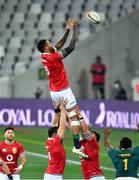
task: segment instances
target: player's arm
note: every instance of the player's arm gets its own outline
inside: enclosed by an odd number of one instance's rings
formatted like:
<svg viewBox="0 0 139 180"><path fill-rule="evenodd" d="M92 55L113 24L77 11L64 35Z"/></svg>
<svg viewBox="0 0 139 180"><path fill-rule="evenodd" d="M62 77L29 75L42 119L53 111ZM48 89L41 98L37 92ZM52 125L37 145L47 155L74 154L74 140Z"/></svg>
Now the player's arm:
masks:
<svg viewBox="0 0 139 180"><path fill-rule="evenodd" d="M67 46L63 51L62 49L62 53L63 57L66 57L74 50L76 42L77 36L76 37L76 32L78 21L75 21L74 23L72 37L70 41L68 48Z"/></svg>
<svg viewBox="0 0 139 180"><path fill-rule="evenodd" d="M20 155L21 164L23 167L26 163L26 157L24 153Z"/></svg>
<svg viewBox="0 0 139 180"><path fill-rule="evenodd" d="M21 161L20 165L16 168L14 170L14 174L19 174L19 173L23 168L26 162L26 157L24 153L23 153L19 155Z"/></svg>
<svg viewBox="0 0 139 180"><path fill-rule="evenodd" d="M64 136L65 129L66 123L66 111L65 107L67 103L67 99L62 98L60 102L60 107L59 105L61 112L60 121L58 131L58 133L57 133L59 137L63 138Z"/></svg>
<svg viewBox="0 0 139 180"><path fill-rule="evenodd" d="M52 127L58 127L59 125L60 113L57 113L55 112L54 118L52 122Z"/></svg>
<svg viewBox="0 0 139 180"><path fill-rule="evenodd" d="M110 148L115 148L111 145L110 141L109 136L111 134L112 130L113 129L105 128L104 131L104 145L107 150L112 149Z"/></svg>
<svg viewBox="0 0 139 180"><path fill-rule="evenodd" d="M73 20L72 19L68 19L65 32L64 33L58 42L57 42L55 46L57 50L61 49L65 43L67 39L69 33L73 26Z"/></svg>
<svg viewBox="0 0 139 180"><path fill-rule="evenodd" d="M7 174L7 175L9 179L13 179L13 178L9 169L6 163L0 158L0 165L5 174Z"/></svg>
<svg viewBox="0 0 139 180"><path fill-rule="evenodd" d="M80 125L85 137L85 139L90 139L91 138L91 134L89 130L88 126L85 121L82 115L81 114L79 109L75 111L77 115L80 122Z"/></svg>
<svg viewBox="0 0 139 180"><path fill-rule="evenodd" d="M53 101L53 104L55 113L52 123L52 127L58 127L59 125L60 114L61 110L60 111L59 104L60 106L59 102L57 102Z"/></svg>

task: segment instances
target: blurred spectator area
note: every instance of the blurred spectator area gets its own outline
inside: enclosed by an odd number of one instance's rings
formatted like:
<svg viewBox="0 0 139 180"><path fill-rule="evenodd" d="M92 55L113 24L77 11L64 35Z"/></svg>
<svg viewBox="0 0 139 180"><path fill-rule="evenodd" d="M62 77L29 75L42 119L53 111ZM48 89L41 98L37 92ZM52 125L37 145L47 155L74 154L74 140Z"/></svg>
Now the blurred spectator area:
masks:
<svg viewBox="0 0 139 180"><path fill-rule="evenodd" d="M59 39L59 35L63 33L67 19L70 17L75 18L80 18L79 41L91 33L97 32L101 30L106 26L108 26L112 23L127 15L131 12L135 10L139 3L139 0L75 0L0 0L0 56L1 60L0 67L0 76L9 75L15 72L16 63L21 64L27 68L29 68L32 62L38 54L35 48L35 43L37 39L42 38L47 38L54 42L55 42ZM101 14L103 18L103 21L100 25L94 26L85 16L86 11L91 10L91 9L95 10Z"/></svg>

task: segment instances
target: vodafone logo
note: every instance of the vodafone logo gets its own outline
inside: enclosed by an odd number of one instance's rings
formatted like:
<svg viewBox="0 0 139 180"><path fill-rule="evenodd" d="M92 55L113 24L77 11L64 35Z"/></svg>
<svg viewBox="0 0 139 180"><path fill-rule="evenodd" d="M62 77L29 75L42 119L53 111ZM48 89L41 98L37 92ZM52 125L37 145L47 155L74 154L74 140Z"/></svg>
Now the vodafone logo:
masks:
<svg viewBox="0 0 139 180"><path fill-rule="evenodd" d="M12 161L13 160L13 156L10 154L6 156L7 161Z"/></svg>

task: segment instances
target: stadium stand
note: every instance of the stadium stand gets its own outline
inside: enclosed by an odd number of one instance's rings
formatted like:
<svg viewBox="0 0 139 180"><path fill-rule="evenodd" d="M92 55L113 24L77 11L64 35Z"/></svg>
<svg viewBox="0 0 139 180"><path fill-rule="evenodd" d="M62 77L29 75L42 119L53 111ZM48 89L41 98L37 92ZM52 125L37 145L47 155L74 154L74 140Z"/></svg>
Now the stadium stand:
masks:
<svg viewBox="0 0 139 180"><path fill-rule="evenodd" d="M1 11L0 16L0 56L2 60L0 71L0 75L10 75L12 70L13 72L15 69L12 65L17 63L16 58L17 56L18 62L26 62L22 64L25 65L27 60L29 64L34 61L30 60L39 54L34 49L36 40L39 38L43 38L47 37L54 42L58 39L59 35L63 32L66 21L68 17L76 17L80 18L79 41L88 36L93 32L94 33L102 30L105 26L109 26L110 24L115 22L132 12L139 4L139 0L91 0L54 0L56 1L48 0L0 0L0 7ZM95 10L101 13L103 17L104 21L101 25L95 26L89 22L85 15L86 10L87 12L90 8ZM10 64L7 63L8 59L10 59ZM10 71L6 70L4 69L10 69Z"/></svg>

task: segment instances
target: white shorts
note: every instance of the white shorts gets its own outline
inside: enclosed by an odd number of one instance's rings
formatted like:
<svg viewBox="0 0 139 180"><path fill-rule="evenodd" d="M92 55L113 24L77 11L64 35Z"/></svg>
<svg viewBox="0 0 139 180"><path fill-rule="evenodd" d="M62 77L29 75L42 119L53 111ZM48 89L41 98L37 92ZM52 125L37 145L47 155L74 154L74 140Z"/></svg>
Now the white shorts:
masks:
<svg viewBox="0 0 139 180"><path fill-rule="evenodd" d="M44 179L42 180L63 180L63 175L57 175L49 174L45 173L44 175Z"/></svg>
<svg viewBox="0 0 139 180"><path fill-rule="evenodd" d="M6 174L0 173L0 180L9 180L8 176ZM20 175L18 174L12 174L12 175L14 179L15 180L20 180Z"/></svg>
<svg viewBox="0 0 139 180"><path fill-rule="evenodd" d="M68 100L68 102L66 106L66 109L69 109L73 107L77 104L75 97L71 89L72 88L67 88L67 89L60 91L56 92L52 91L50 91L50 96L51 94L52 101L57 102L63 97Z"/></svg>
<svg viewBox="0 0 139 180"><path fill-rule="evenodd" d="M115 180L138 180L138 178L132 177L119 177L115 178Z"/></svg>
<svg viewBox="0 0 139 180"><path fill-rule="evenodd" d="M90 180L105 180L105 177L103 176L96 176L89 179Z"/></svg>

